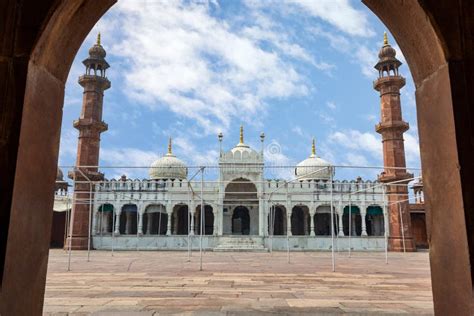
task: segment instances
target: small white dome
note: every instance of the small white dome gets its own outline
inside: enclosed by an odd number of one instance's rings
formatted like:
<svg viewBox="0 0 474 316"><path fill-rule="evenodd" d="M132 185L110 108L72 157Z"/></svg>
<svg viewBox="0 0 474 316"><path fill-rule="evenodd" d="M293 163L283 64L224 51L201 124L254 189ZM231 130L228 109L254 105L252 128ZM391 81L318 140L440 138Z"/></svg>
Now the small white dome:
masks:
<svg viewBox="0 0 474 316"><path fill-rule="evenodd" d="M243 143L240 143L235 146L235 147L231 149L232 154L235 156L236 153L239 152L241 156L242 157L243 157L248 154L250 157L250 154L256 155L254 154L258 153L247 145Z"/></svg>
<svg viewBox="0 0 474 316"><path fill-rule="evenodd" d="M312 149L312 153L309 158L306 159L299 163L295 169L295 174L299 180L329 180L334 173L334 169L332 165L328 162L321 158L316 155L314 139L313 140Z"/></svg>
<svg viewBox="0 0 474 316"><path fill-rule="evenodd" d="M232 159L237 160L257 160L260 158L260 154L248 145L244 143L243 126L241 126L240 129L240 140L238 144L228 152L225 156Z"/></svg>
<svg viewBox="0 0 474 316"><path fill-rule="evenodd" d="M153 162L149 170L149 175L150 179L158 180L159 179L177 179L182 180L187 178L188 170L186 164L182 161L172 154L171 139L169 140L168 153L164 156Z"/></svg>

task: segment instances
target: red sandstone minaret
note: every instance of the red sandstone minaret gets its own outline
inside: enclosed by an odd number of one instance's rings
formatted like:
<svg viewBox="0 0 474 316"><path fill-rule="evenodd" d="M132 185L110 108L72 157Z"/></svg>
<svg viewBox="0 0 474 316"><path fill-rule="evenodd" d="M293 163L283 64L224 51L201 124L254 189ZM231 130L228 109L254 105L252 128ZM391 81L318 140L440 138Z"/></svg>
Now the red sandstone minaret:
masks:
<svg viewBox="0 0 474 316"><path fill-rule="evenodd" d="M402 63L396 58L396 50L389 45L386 32L384 35L384 44L379 53L379 60L375 67L379 72L379 77L374 83L374 89L380 92L381 106L381 122L376 125L376 132L382 135L384 165L385 169L379 177L380 182L387 183L387 188L386 192L388 200L389 234L389 248L393 251L403 251L404 244L407 251L414 251L415 248L411 232L411 224L408 205L408 188L407 186L408 180L414 176L406 171L406 165L403 133L409 129L409 124L403 120L402 115L400 97L400 90L405 84L405 78L400 75L398 69Z"/></svg>
<svg viewBox="0 0 474 316"><path fill-rule="evenodd" d="M89 222L89 215L90 209L89 202L93 197L88 194L91 189L91 185L88 181L97 181L103 179L103 174L98 171L100 143L100 134L108 129L107 124L102 121L102 115L104 91L112 86L106 76L106 70L109 66L105 59L106 52L101 45L99 32L97 39L97 43L89 49L89 57L82 62L86 67L86 73L79 77L79 84L84 88L82 109L81 114L79 119L74 121L73 125L79 132L78 147L76 165L76 171L70 172L69 177L75 180L74 190L75 194L75 198L74 209L72 219L72 249L87 249Z"/></svg>

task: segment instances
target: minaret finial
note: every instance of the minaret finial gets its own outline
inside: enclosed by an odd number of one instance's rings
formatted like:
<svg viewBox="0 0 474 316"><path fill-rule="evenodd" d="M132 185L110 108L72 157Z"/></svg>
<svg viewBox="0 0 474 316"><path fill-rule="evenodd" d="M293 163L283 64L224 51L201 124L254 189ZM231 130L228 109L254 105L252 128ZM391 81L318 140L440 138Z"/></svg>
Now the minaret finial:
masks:
<svg viewBox="0 0 474 316"><path fill-rule="evenodd" d="M168 144L168 154L171 155L172 153L172 139L170 136Z"/></svg>
<svg viewBox="0 0 474 316"><path fill-rule="evenodd" d="M97 45L101 45L101 33L99 32L97 36Z"/></svg>
<svg viewBox="0 0 474 316"><path fill-rule="evenodd" d="M384 32L384 43L383 41L384 46L387 45L389 45L388 40L387 32Z"/></svg>
<svg viewBox="0 0 474 316"><path fill-rule="evenodd" d="M312 149L311 156L315 156L316 154L315 139L313 136L312 143Z"/></svg>
<svg viewBox="0 0 474 316"><path fill-rule="evenodd" d="M240 143L243 144L244 142L244 136L243 129L243 125L241 125L240 128Z"/></svg>

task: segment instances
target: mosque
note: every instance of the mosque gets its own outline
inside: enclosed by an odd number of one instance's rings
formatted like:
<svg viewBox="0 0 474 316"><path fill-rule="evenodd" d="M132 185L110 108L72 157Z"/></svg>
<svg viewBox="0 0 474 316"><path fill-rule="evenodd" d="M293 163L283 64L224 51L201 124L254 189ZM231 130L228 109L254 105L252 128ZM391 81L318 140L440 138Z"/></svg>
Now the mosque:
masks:
<svg viewBox="0 0 474 316"><path fill-rule="evenodd" d="M244 143L243 127L241 127L240 140L236 146L229 151L220 153L217 179L203 181L202 186L200 180L190 180L186 164L172 153L171 139L167 154L153 163L149 170L149 178L144 180L132 180L124 177L118 180L106 180L95 186L92 229L95 248L109 248L113 233L116 248L123 249L138 247L144 249L187 247L188 235L223 236L240 238L206 238L206 248L219 249L244 246L253 249L263 249L267 236L323 236L330 237L332 233L342 236L348 236L351 227L351 235L368 237L355 242L356 246L365 249L383 249L386 215L384 211L383 188L370 181L335 181L332 190L329 183L335 172L331 164L316 155L314 141L311 155L295 167L295 181L269 180L264 178L265 170L263 151L257 151ZM294 247L299 249L330 248L332 238L294 238ZM286 237L273 243L274 248L286 247ZM333 207L333 232L331 232L331 203ZM349 223L349 208L351 208L351 226ZM169 237L160 239L159 235ZM360 194L352 193L360 190Z"/></svg>
<svg viewBox="0 0 474 316"><path fill-rule="evenodd" d="M105 60L106 53L98 35L97 43L89 51L89 57L83 61L87 71L78 79L84 90L81 118L73 122L79 132L77 166L68 176L74 180L75 197L70 218L70 232L65 244L71 243L72 249L87 249L90 242L94 249L147 250L167 249L174 250L194 248L201 242L205 249L217 251L265 251L269 249L282 250L289 248L296 250L329 250L334 248L361 250L384 250L387 244L392 251L413 251L426 237L424 207L412 207L408 200L408 184L414 176L406 171L403 135L410 126L402 120L400 92L406 81L397 71L401 64L385 36L376 68L380 74L373 86L381 96L381 121L374 129L383 136L384 170L375 180L334 180L335 166L317 155L314 139L309 157L294 167L294 180L280 180L267 178L263 145L265 134L260 135L262 150L256 150L244 142L244 129L240 127L240 138L236 145L228 151L220 149L216 177L201 179L199 170L190 169L184 161L174 155L170 138L167 154L151 164L148 179L130 179L123 175L120 179L105 179L98 169L99 160L100 136L109 127L102 120L103 95L111 85L105 73L109 65ZM416 185L416 204L422 205L422 183ZM64 195L64 183L62 171L58 169L58 182L63 185L56 195ZM413 213L422 214L422 221L412 224ZM218 138L221 144L223 136L219 133Z"/></svg>

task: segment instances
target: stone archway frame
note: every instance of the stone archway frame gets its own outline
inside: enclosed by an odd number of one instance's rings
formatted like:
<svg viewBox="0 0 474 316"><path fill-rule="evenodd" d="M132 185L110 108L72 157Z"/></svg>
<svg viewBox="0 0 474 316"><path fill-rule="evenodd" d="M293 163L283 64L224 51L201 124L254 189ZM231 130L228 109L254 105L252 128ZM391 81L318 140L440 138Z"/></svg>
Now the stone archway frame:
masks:
<svg viewBox="0 0 474 316"><path fill-rule="evenodd" d="M213 217L213 232L211 236L217 236L218 234L218 216L219 212L217 208L217 204L216 203L212 203L204 202L204 214L205 212L205 207L208 206L212 209L211 210ZM196 214L199 209L200 212L200 208L201 204L199 199L198 201L195 201L194 208L191 218L191 222L196 226L198 218L195 218ZM193 234L198 234L199 236L199 232L195 232L193 225L191 229L191 230ZM211 235L206 235L209 236Z"/></svg>
<svg viewBox="0 0 474 316"><path fill-rule="evenodd" d="M168 225L168 221L171 221L167 207L170 205L167 203L153 201L149 201L142 204L138 211L140 211L139 216L139 223L138 225L139 235L143 235L145 216L147 214L160 213L159 218L163 218L163 215L166 215L166 228ZM162 212L147 212L148 208L153 206L162 207L164 211ZM147 226L152 224L151 222L149 225L149 218L146 218L147 222L146 233L147 235L151 235L149 229L152 230L152 226ZM162 233L161 226L161 221L158 224L158 232L155 236L162 236L161 231ZM165 227L165 236L167 231Z"/></svg>
<svg viewBox="0 0 474 316"><path fill-rule="evenodd" d="M269 223L270 217L271 208L274 207L275 209L275 215L276 213L276 208L278 208L282 209L283 215L282 214L283 219L283 223L282 224L284 229L283 230L284 232L288 232L288 220L289 222L288 215L288 206L283 203L277 202L271 202L268 206L270 207L265 211L266 216L264 218L264 224L266 228L264 231L264 236L270 236L270 227ZM282 234L286 236L286 233ZM276 235L272 234L274 235L272 236L278 236ZM291 230L290 233L291 235Z"/></svg>
<svg viewBox="0 0 474 316"><path fill-rule="evenodd" d="M365 205L364 203L365 211L365 215L363 219L363 220L367 220L367 215L368 217L367 211L369 207L379 207L382 212L383 222L383 226L384 232L388 232L388 218L387 213L383 205L381 205L377 203L366 203ZM373 235L369 235L367 232L367 236L375 236L372 234ZM380 236L385 236L383 235L382 235Z"/></svg>
<svg viewBox="0 0 474 316"><path fill-rule="evenodd" d="M288 227L290 227L290 233L289 235L293 236L293 225L291 218L292 218L294 213L294 209L297 207L301 208L303 212L303 218L307 218L309 221L307 224L309 225L308 234L298 235L301 236L307 236L311 235L311 225L312 219L311 217L312 203L309 202L310 205L300 202L293 202L289 205L291 206L291 210L288 217L289 222L287 222ZM303 221L303 231L307 230L307 226L305 226ZM307 213L306 211L304 208L307 208ZM314 230L314 225L313 228Z"/></svg>
<svg viewBox="0 0 474 316"><path fill-rule="evenodd" d="M314 223L314 228L316 227L315 216L318 214L333 214L334 222L334 236L344 236L344 234L342 230L343 227L342 222L342 211L340 211L338 205L334 202L332 206L332 213L331 210L331 203L329 202L324 202L320 203L314 203L314 212L312 216L311 215L311 219ZM326 207L329 208L329 212L318 212L318 209L322 207ZM332 236L330 232L328 236ZM330 217L330 221L331 219L331 215L329 215Z"/></svg>
<svg viewBox="0 0 474 316"><path fill-rule="evenodd" d="M468 112L467 78L473 74L464 74L463 70L473 68L465 61L466 51L470 46L459 45L467 35L458 33L460 29L466 30L473 27L465 15L473 11L467 2L413 0L396 1L362 0L385 23L399 44L409 65L415 83L418 115L418 123L428 216L428 237L432 246L430 258L435 311L441 315L451 313L460 315L472 313L472 279L470 262L474 260L473 207L472 190L467 181L471 181L473 171L468 166L471 155L469 149L470 138L459 133L463 131L470 132ZM48 215L52 207L52 195L58 154L60 125L65 83L73 58L85 37L106 10L114 4L116 0L64 0L54 2L44 16L44 23L36 37L15 32L22 39L26 37L35 38L33 49L22 55L29 59L26 79L18 78L26 82L21 119L21 127L14 131L18 136L18 151L11 156L15 159L14 174L10 179L11 189L5 196L10 202L10 218L0 305L0 312L7 314L40 314L42 309L47 263L47 232L51 225L51 219ZM30 168L31 157L41 164L43 168ZM21 257L26 251L36 264L32 265ZM441 19L450 14L460 18L446 22ZM18 304L16 297L28 298L28 303ZM36 205L36 212L32 213L30 206L33 200ZM463 3L467 12L460 11ZM31 216L31 221L25 220L24 216ZM24 10L31 4L25 3Z"/></svg>

